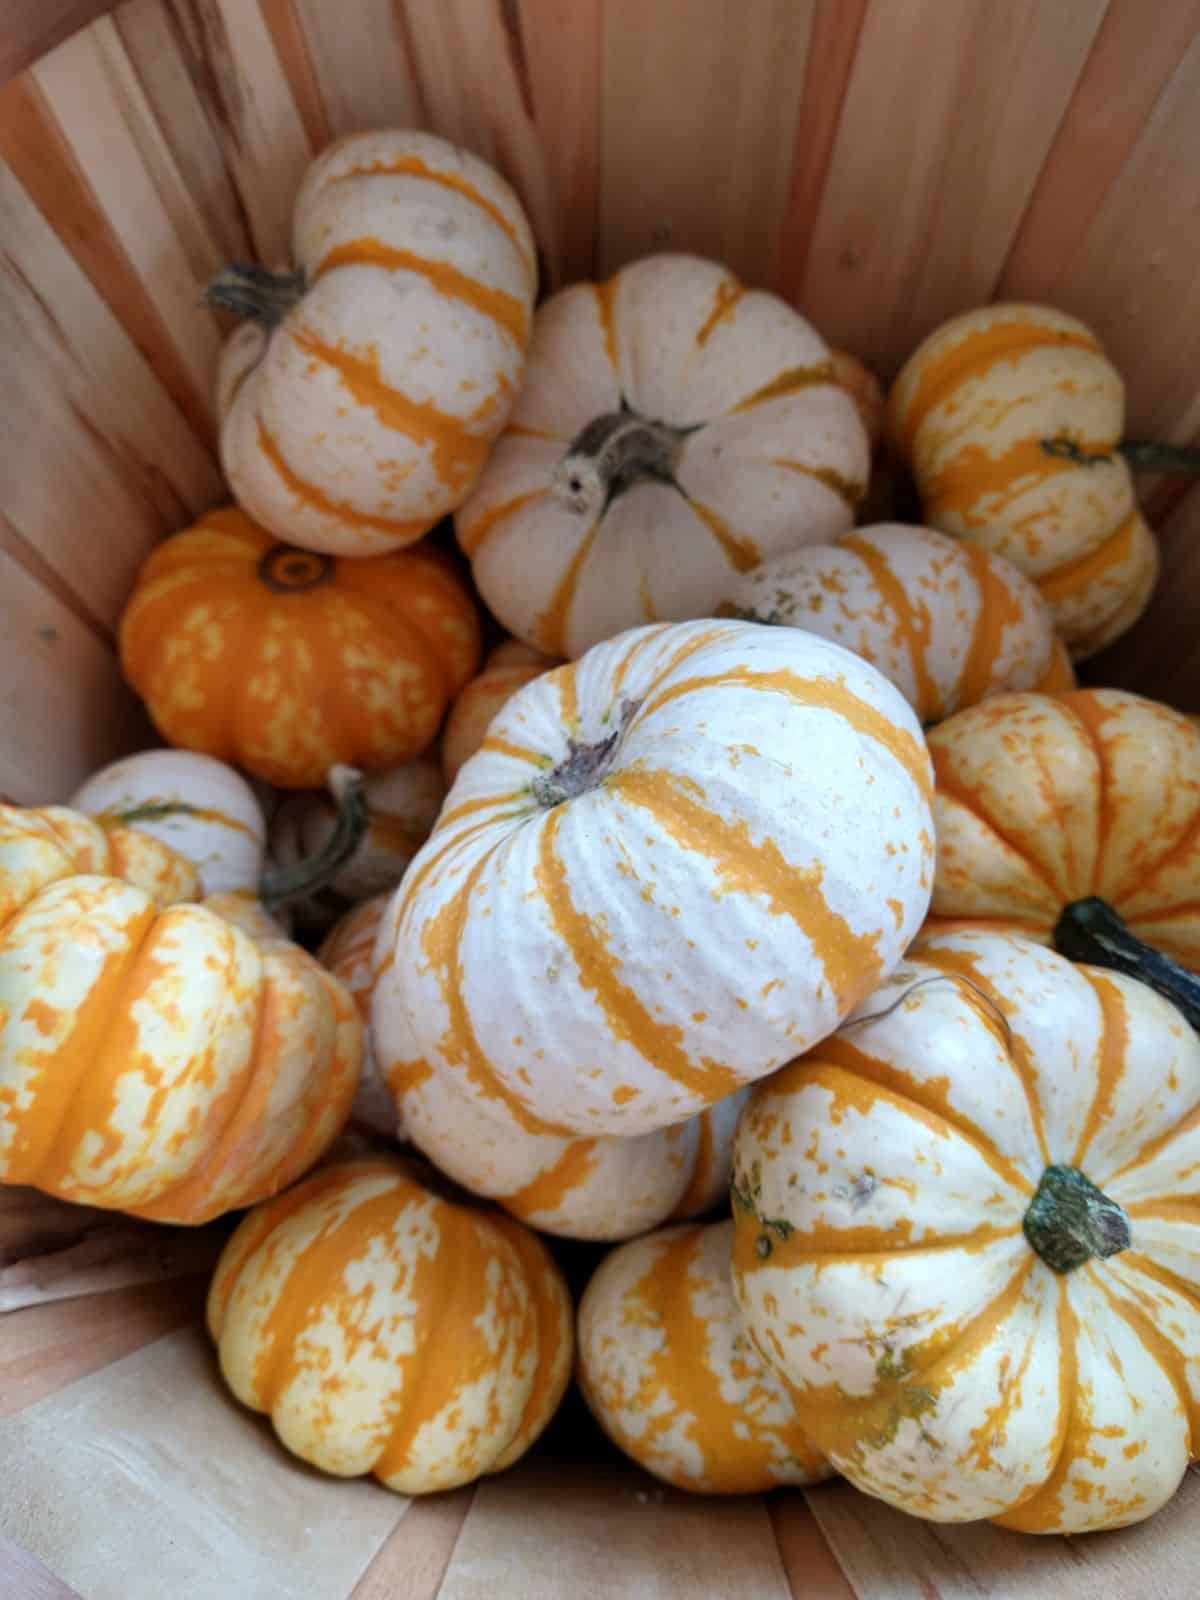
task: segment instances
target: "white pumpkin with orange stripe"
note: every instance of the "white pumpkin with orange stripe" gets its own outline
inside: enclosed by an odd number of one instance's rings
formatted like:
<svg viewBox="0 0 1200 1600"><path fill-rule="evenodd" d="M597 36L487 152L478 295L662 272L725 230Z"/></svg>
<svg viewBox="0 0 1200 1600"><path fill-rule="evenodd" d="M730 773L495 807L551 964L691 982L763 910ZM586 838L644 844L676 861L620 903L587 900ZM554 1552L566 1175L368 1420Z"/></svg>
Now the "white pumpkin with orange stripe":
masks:
<svg viewBox="0 0 1200 1600"><path fill-rule="evenodd" d="M579 1384L593 1414L612 1440L642 1467L676 1487L707 1493L758 1494L782 1484L808 1485L829 1475L830 1467L804 1434L793 1394L755 1350L742 1327L729 1279L734 1223L671 1227L624 1245L609 1254L589 1282L579 1306Z"/></svg>
<svg viewBox="0 0 1200 1600"><path fill-rule="evenodd" d="M372 1473L387 1487L409 1496L450 1489L509 1466L523 1455L553 1416L569 1380L573 1356L573 1314L563 1278L540 1240L513 1219L452 1204L424 1186L420 1172L400 1162L375 1159L329 1167L251 1214L240 1225L222 1253L209 1294L207 1318L225 1379L240 1402L269 1416L282 1443L298 1457L341 1477Z"/></svg>
<svg viewBox="0 0 1200 1600"><path fill-rule="evenodd" d="M407 1139L402 1113L376 1062L370 1026L370 1006L375 978L373 960L379 929L390 895L381 893L346 912L327 934L318 951L318 960L344 984L354 1001L364 1025L364 1048L361 1074L350 1115L350 1122L386 1138Z"/></svg>
<svg viewBox="0 0 1200 1600"><path fill-rule="evenodd" d="M1137 506L1130 467L1118 450L1124 424L1124 384L1092 331L1075 318L1042 305L998 304L956 316L930 334L906 362L889 395L889 431L894 449L911 465L929 524L1003 555L1038 584L1075 659L1092 655L1133 625L1149 599L1159 567L1156 542Z"/></svg>
<svg viewBox="0 0 1200 1600"><path fill-rule="evenodd" d="M846 647L876 666L904 695L925 725L992 695L1010 689L1068 689L1074 685L1074 673L1039 591L1006 560L928 529L900 524L880 524L844 534L835 544L815 545L774 558L744 575L731 587L717 614L802 628Z"/></svg>
<svg viewBox="0 0 1200 1600"><path fill-rule="evenodd" d="M807 1432L852 1483L904 1510L939 1522L991 1518L1020 1531L1076 1533L1140 1521L1174 1493L1200 1440L1200 1041L1174 1008L1131 977L1073 964L1021 937L963 932L926 939L842 1030L752 1093L735 1142L735 1289L747 1328L761 1352L795 1388Z"/></svg>
<svg viewBox="0 0 1200 1600"><path fill-rule="evenodd" d="M606 283L576 285L555 295L537 310L526 381L510 422L473 493L456 514L458 536L488 607L512 633L548 655L576 657L591 645L637 623L708 616L734 574L780 552L833 537L850 527L869 473L869 441L855 403L837 380L829 348L804 318L772 294L747 291L725 268L694 257L663 254L627 266Z"/></svg>
<svg viewBox="0 0 1200 1600"><path fill-rule="evenodd" d="M280 938L258 942L208 907L178 902L198 890L195 868L156 839L135 829L109 829L62 807L31 813L0 806L0 1182L31 1185L71 1202L121 1210L164 1222L198 1223L276 1192L313 1165L345 1123L358 1075L363 1031L348 993L303 950Z"/></svg>
<svg viewBox="0 0 1200 1600"><path fill-rule="evenodd" d="M263 869L267 830L260 802L246 779L226 764L202 753L182 750L150 749L121 759L95 772L76 792L68 803L107 826L135 827L156 837L191 860L198 869L204 895L244 892L257 894Z"/></svg>
<svg viewBox="0 0 1200 1600"><path fill-rule="evenodd" d="M373 1014L376 1049L390 1076L405 1061L425 1063L485 1111L499 1106L530 1134L632 1136L677 1122L770 1071L830 1031L897 961L925 915L933 860L927 750L912 711L880 673L847 651L797 630L708 621L634 629L520 689L495 720L481 750L461 771L434 831L397 892L381 930Z"/></svg>
<svg viewBox="0 0 1200 1600"><path fill-rule="evenodd" d="M498 1201L512 1214L539 1230L574 1239L617 1240L631 1237L668 1220L702 1215L727 1196L734 1130L747 1090L738 1091L682 1122L634 1137L607 1136L571 1139L530 1132L498 1104L485 1110L461 1090L454 1075L410 1059L385 1072L407 1136L439 1169L477 1195Z"/></svg>
<svg viewBox="0 0 1200 1600"><path fill-rule="evenodd" d="M351 134L333 143L311 164L296 198L293 235L295 274L274 275L254 268L231 268L209 290L211 300L250 318L225 348L219 382L222 463L236 498L265 529L291 544L338 555L376 555L412 543L465 498L507 417L521 380L538 275L532 236L520 202L501 176L480 159L429 133L398 129Z"/></svg>

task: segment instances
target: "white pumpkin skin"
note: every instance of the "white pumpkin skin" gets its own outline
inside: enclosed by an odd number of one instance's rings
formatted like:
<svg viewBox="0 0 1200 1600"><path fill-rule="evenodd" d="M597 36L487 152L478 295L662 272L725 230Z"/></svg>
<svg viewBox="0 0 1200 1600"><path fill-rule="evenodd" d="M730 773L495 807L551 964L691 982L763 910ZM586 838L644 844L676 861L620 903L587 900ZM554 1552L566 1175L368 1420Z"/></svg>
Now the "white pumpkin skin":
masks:
<svg viewBox="0 0 1200 1600"><path fill-rule="evenodd" d="M1200 1424L1200 1120L1200 1042L1172 1006L1134 979L1078 965L1017 936L961 932L925 938L850 1024L752 1094L734 1144L734 1286L746 1325L761 1352L799 1391L801 1413L815 1441L857 1486L910 1513L942 1522L990 1517L1023 1531L1071 1533L1134 1522L1156 1511L1178 1487ZM1051 1270L1022 1230L1027 1211L1050 1165L1074 1167L1126 1211L1132 1244L1064 1271Z"/></svg>
<svg viewBox="0 0 1200 1600"><path fill-rule="evenodd" d="M296 199L293 229L293 256L306 281L302 295L271 331L249 322L232 335L222 361L218 394L222 463L236 498L255 520L289 544L334 554L364 556L410 545L460 502L471 487L520 387L537 275L534 244L522 207L509 185L486 163L432 134L400 129L351 134L329 145L307 171Z"/></svg>
<svg viewBox="0 0 1200 1600"><path fill-rule="evenodd" d="M498 1105L530 1134L635 1136L677 1122L770 1071L831 1030L897 961L921 923L930 895L933 855L927 750L912 711L879 673L846 651L797 630L712 621L633 630L521 689L497 716L481 751L463 766L432 836L394 896L381 931L372 1014L376 1049L390 1076L407 1059L444 1073L485 1112Z"/></svg>
<svg viewBox="0 0 1200 1600"><path fill-rule="evenodd" d="M90 776L67 803L100 821L138 827L180 852L197 866L205 896L233 891L257 893L263 868L267 831L261 807L250 785L233 768L207 755L181 750L153 749L120 759ZM165 815L138 814L164 808Z"/></svg>
<svg viewBox="0 0 1200 1600"><path fill-rule="evenodd" d="M346 902L357 902L394 888L433 827L446 792L438 760L432 757L423 757L387 772L368 777L363 785L368 809L367 832L353 854L329 882L328 889ZM338 817L337 801L326 791L300 791L284 797L270 826L269 839L272 862L287 869L319 853L332 840Z"/></svg>
<svg viewBox="0 0 1200 1600"><path fill-rule="evenodd" d="M343 983L352 996L364 1024L364 1047L362 1069L350 1116L351 1123L386 1138L404 1141L407 1137L402 1111L398 1116L397 1103L378 1069L370 1025L370 1002L374 984L373 956L379 929L390 896L380 894L348 911L332 928L317 952L317 959Z"/></svg>
<svg viewBox="0 0 1200 1600"><path fill-rule="evenodd" d="M830 1468L804 1435L793 1395L753 1348L742 1327L730 1282L733 1222L667 1228L610 1252L591 1279L580 1302L578 1320L578 1375L589 1409L614 1442L642 1467L679 1488L711 1493L762 1493L780 1484L810 1484L829 1475Z"/></svg>
<svg viewBox="0 0 1200 1600"><path fill-rule="evenodd" d="M566 1138L529 1132L498 1105L485 1110L461 1091L454 1076L411 1059L383 1068L405 1134L437 1168L476 1195L496 1201L522 1221L544 1232L575 1239L604 1241L630 1238L673 1218L687 1218L705 1213L727 1195L735 1126L748 1090L742 1089L683 1122L635 1137ZM331 969L346 980L345 968L335 963Z"/></svg>
<svg viewBox="0 0 1200 1600"><path fill-rule="evenodd" d="M744 288L724 267L695 257L661 254L632 264L604 284L578 284L551 297L537 310L525 383L511 418L474 491L456 513L457 533L484 601L511 633L548 655L574 658L598 642L638 623L708 616L736 574L779 552L831 539L850 527L870 473L868 437L854 402L836 380L830 350L810 325L781 299ZM641 451L652 433L659 440L655 465L626 466L605 486L618 452ZM598 443L599 418L622 422L625 442Z"/></svg>
<svg viewBox="0 0 1200 1600"><path fill-rule="evenodd" d="M1004 559L940 533L916 526L885 523L853 530L833 544L813 545L772 559L742 576L731 588L721 613L805 629L850 649L872 663L898 688L926 725L991 695L1010 690L1072 687L1075 678L1055 632L1048 606L1034 585Z"/></svg>

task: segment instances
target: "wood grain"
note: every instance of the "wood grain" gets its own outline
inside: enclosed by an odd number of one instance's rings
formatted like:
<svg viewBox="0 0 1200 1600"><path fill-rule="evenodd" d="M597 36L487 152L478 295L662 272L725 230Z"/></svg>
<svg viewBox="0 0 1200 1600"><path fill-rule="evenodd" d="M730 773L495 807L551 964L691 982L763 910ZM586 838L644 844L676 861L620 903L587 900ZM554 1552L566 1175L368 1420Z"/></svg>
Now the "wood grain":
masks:
<svg viewBox="0 0 1200 1600"><path fill-rule="evenodd" d="M333 136L376 127L422 125L427 121L414 76L400 8L390 0L359 0L354 9L354 26L347 27L343 10L322 0L293 0Z"/></svg>
<svg viewBox="0 0 1200 1600"><path fill-rule="evenodd" d="M0 84L4 83L97 17L102 16L113 8L118 0L5 0L3 26L0 30Z"/></svg>
<svg viewBox="0 0 1200 1600"><path fill-rule="evenodd" d="M587 1596L589 1600L624 1600L633 1592L662 1600L723 1600L738 1593L758 1600L788 1600L790 1591L762 1502L748 1499L710 1500L670 1491L627 1464L566 1472L554 1462L534 1458L507 1474L481 1481L437 1600L496 1600L497 1596L519 1595L522 1600L562 1600L563 1596Z"/></svg>
<svg viewBox="0 0 1200 1600"><path fill-rule="evenodd" d="M476 1489L472 1486L411 1502L355 1587L349 1600L394 1600L402 1594L405 1600L435 1600L465 1522L473 1504Z"/></svg>
<svg viewBox="0 0 1200 1600"><path fill-rule="evenodd" d="M780 1491L767 1497L766 1506L772 1530L793 1600L855 1600L855 1593L820 1528L807 1501L807 1495L825 1493L825 1485L810 1491Z"/></svg>

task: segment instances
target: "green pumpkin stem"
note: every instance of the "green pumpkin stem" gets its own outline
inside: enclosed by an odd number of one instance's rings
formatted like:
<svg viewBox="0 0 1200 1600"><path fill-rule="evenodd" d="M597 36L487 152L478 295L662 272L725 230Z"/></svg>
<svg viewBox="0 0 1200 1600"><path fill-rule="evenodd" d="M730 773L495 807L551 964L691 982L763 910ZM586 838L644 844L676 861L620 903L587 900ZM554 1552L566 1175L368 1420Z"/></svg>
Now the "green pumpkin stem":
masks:
<svg viewBox="0 0 1200 1600"><path fill-rule="evenodd" d="M252 320L270 329L278 325L304 294L307 286L303 270L292 273L273 273L253 263L232 263L206 288L204 297L207 303L231 311L244 320Z"/></svg>
<svg viewBox="0 0 1200 1600"><path fill-rule="evenodd" d="M1154 472L1200 474L1200 450L1168 443L1149 440L1126 439L1117 447L1135 472Z"/></svg>
<svg viewBox="0 0 1200 1600"><path fill-rule="evenodd" d="M1109 968L1140 980L1172 1003L1196 1031L1200 1032L1200 977L1135 936L1116 911L1101 898L1090 897L1067 904L1053 932L1056 951L1073 961Z"/></svg>
<svg viewBox="0 0 1200 1600"><path fill-rule="evenodd" d="M1069 1273L1093 1258L1107 1258L1129 1248L1133 1238L1128 1216L1121 1206L1108 1197L1077 1169L1063 1165L1047 1166L1023 1219L1023 1230L1030 1245L1046 1265L1059 1274Z"/></svg>
<svg viewBox="0 0 1200 1600"><path fill-rule="evenodd" d="M326 783L338 806L336 824L325 844L311 856L291 866L272 869L264 873L259 886L260 898L269 911L289 901L310 896L328 885L357 849L367 830L369 818L362 774L353 768L339 764L331 768Z"/></svg>

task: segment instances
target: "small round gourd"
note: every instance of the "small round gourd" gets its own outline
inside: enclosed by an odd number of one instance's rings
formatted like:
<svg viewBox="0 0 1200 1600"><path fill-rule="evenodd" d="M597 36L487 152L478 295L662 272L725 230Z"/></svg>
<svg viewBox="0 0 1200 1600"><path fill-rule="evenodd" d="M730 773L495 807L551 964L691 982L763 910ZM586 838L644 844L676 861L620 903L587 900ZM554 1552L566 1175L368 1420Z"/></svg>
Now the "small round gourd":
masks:
<svg viewBox="0 0 1200 1600"><path fill-rule="evenodd" d="M591 1412L612 1440L639 1465L677 1488L712 1494L760 1494L783 1484L806 1485L827 1477L831 1469L804 1433L795 1399L782 1379L763 1361L743 1330L730 1283L733 1222L670 1227L614 1248L591 1278L579 1306L579 1383Z"/></svg>
<svg viewBox="0 0 1200 1600"><path fill-rule="evenodd" d="M830 350L809 323L779 297L747 289L721 265L688 255L657 255L625 267L607 282L576 284L552 296L537 311L525 382L511 418L474 490L455 515L457 533L487 607L511 633L549 656L576 658L592 645L640 623L708 616L734 574L786 549L831 538L850 527L867 482L870 446L855 403L836 378Z"/></svg>
<svg viewBox="0 0 1200 1600"><path fill-rule="evenodd" d="M381 930L372 1018L378 1058L427 1064L485 1113L496 1105L529 1134L634 1136L680 1121L777 1067L832 1028L897 961L925 917L933 860L927 752L912 710L878 672L849 652L795 629L711 621L634 629L518 690L494 721L485 747L464 766L433 833L396 893Z"/></svg>
<svg viewBox="0 0 1200 1600"><path fill-rule="evenodd" d="M1079 1533L1141 1521L1173 1495L1194 1452L1200 1405L1200 1258L1195 1217L1200 1154L1200 1040L1174 1008L1134 978L1072 963L1020 936L961 932L925 939L845 1027L753 1092L735 1139L733 1281L744 1322L759 1351L795 1389L806 1432L856 1486L911 1514L949 1523L987 1517L1024 1532Z"/></svg>
<svg viewBox="0 0 1200 1600"><path fill-rule="evenodd" d="M460 577L440 552L422 548L361 560L341 560L280 544L239 509L231 507L208 513L193 527L157 546L142 567L119 628L123 670L167 742L219 758L283 788L317 788L337 763L377 773L416 758L434 741L448 705L478 665L480 647L478 613Z"/></svg>
<svg viewBox="0 0 1200 1600"><path fill-rule="evenodd" d="M492 720L517 690L559 662L516 640L508 639L496 646L487 657L480 672L461 690L452 707L442 735L441 750L443 773L447 790L452 785L461 767L483 744Z"/></svg>
<svg viewBox="0 0 1200 1600"><path fill-rule="evenodd" d="M556 1410L571 1374L574 1319L565 1283L542 1243L504 1215L457 1205L426 1186L418 1170L399 1161L372 1159L328 1167L243 1219L221 1256L209 1293L207 1318L225 1379L238 1401L269 1416L284 1446L313 1465L342 1477L371 1473L387 1487L411 1496L454 1488L511 1465L532 1445Z"/></svg>

